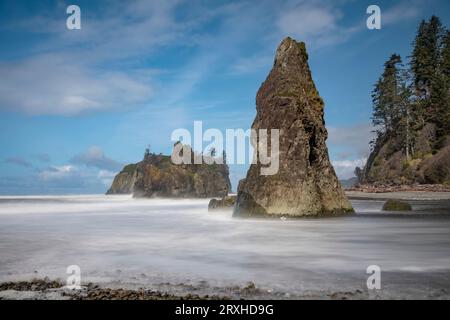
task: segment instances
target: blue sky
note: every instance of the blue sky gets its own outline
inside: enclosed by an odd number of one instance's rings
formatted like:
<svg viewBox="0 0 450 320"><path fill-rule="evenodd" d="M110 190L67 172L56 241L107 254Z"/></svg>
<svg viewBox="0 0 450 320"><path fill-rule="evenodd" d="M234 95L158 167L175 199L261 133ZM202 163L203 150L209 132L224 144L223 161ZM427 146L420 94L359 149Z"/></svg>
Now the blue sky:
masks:
<svg viewBox="0 0 450 320"><path fill-rule="evenodd" d="M446 26L450 25L450 4L447 0L385 1L341 0L333 1L183 1L179 0L135 1L10 1L0 0L0 194L35 194L100 193L105 192L114 174L126 163L140 161L146 145L150 144L153 152L169 154L171 147L170 134L176 128L193 129L193 120L202 120L204 128L249 128L255 115L255 94L271 68L276 46L287 35L306 42L313 76L319 91L325 102L325 119L329 134L328 145L331 159L339 176L343 178L351 177L354 166L362 164L369 150L371 105L370 92L381 72L383 63L393 53L397 51L406 61L419 21L434 14L438 15ZM383 24L381 30L367 30L366 25L366 8L372 4L380 5ZM67 30L66 25L66 7L75 3L81 7L82 30ZM247 166L232 165L231 178L235 189L237 181L245 175Z"/></svg>

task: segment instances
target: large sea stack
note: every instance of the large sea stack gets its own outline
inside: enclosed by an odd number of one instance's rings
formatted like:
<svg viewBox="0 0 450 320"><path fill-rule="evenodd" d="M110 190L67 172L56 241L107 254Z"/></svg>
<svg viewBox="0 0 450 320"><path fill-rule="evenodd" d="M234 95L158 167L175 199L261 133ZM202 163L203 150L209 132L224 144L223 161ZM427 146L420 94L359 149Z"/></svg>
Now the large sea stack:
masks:
<svg viewBox="0 0 450 320"><path fill-rule="evenodd" d="M222 197L227 196L231 189L231 184L229 178L229 169L227 164L183 164L177 165L172 163L170 155L154 154L147 152L144 157L143 161L125 166L121 172L117 174L107 194L128 194L132 193L134 197L157 197L180 198L201 198ZM194 155L190 147L186 147L190 152Z"/></svg>
<svg viewBox="0 0 450 320"><path fill-rule="evenodd" d="M243 217L256 216L329 216L354 212L344 193L329 159L326 143L327 135L324 120L324 104L313 82L308 64L308 57L304 43L296 41L288 37L282 41L277 50L273 68L257 93L256 100L257 114L252 126L253 129L279 129L279 172L273 175L261 175L261 163L252 164L247 173L246 179L240 181L234 215ZM251 141L254 147L256 142Z"/></svg>

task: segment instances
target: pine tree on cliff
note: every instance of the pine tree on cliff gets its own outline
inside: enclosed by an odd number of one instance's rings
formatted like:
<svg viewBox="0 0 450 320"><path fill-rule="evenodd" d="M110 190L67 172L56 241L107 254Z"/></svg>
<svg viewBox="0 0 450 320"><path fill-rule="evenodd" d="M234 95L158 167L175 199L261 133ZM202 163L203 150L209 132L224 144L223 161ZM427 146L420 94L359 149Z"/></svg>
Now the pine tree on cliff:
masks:
<svg viewBox="0 0 450 320"><path fill-rule="evenodd" d="M446 30L445 35L443 40L442 57L442 72L445 77L445 80L448 85L450 81L450 30Z"/></svg>
<svg viewBox="0 0 450 320"><path fill-rule="evenodd" d="M373 123L377 129L377 135L374 147L364 168L355 172L362 183L384 181L391 183L443 183L450 178L445 172L448 167L448 157L441 153L450 133L450 34L442 25L438 17L433 16L427 21L423 20L420 24L413 42L413 50L409 62L409 69L405 70L401 66L400 59L394 55L386 62L383 74L377 82L372 94L373 102ZM411 156L421 161L415 163L403 162L404 158L397 154L403 148L407 161ZM403 169L390 170L395 167ZM398 94L392 94L396 89ZM395 74L401 75L398 79ZM394 86L395 81L398 86Z"/></svg>
<svg viewBox="0 0 450 320"><path fill-rule="evenodd" d="M409 82L410 76L410 72L406 69L402 69L400 73L399 90L399 98L398 96L400 115L400 120L397 126L398 133L402 138L403 143L403 147L405 151L406 159L409 160L414 154L414 146L417 136L418 128L418 124L414 115L413 104L411 100L412 94L411 85Z"/></svg>
<svg viewBox="0 0 450 320"><path fill-rule="evenodd" d="M432 104L436 105L436 111L437 113L435 122L436 124L436 139L435 148L440 149L447 138L445 137L450 134L450 61L450 31L446 30L445 34L442 41L442 47L438 70L435 80L434 93L432 97Z"/></svg>
<svg viewBox="0 0 450 320"><path fill-rule="evenodd" d="M442 71L447 89L447 101L446 114L445 112L447 119L447 134L450 134L450 30L447 30L444 37L442 52Z"/></svg>
<svg viewBox="0 0 450 320"><path fill-rule="evenodd" d="M441 52L443 34L444 30L438 17L432 16L428 22L423 20L420 25L415 39L413 43L414 48L410 61L417 101L417 116L424 118L424 121L433 122L435 123L438 119L438 109L440 109L440 104L442 96L442 80L439 74L439 67Z"/></svg>
<svg viewBox="0 0 450 320"><path fill-rule="evenodd" d="M412 126L413 122L411 118L410 107L410 95L409 88L407 84L407 79L406 72L403 68L401 57L397 54L393 54L390 58L384 65L384 70L382 75L375 85L372 95L373 110L372 121L376 129L377 137L377 141L381 141L393 134L401 134L407 158L410 156L410 147L412 143Z"/></svg>
<svg viewBox="0 0 450 320"><path fill-rule="evenodd" d="M378 80L372 93L373 112L372 121L377 130L378 136L389 135L397 125L401 114L400 111L400 105L401 69L401 57L394 53L386 63L385 61L383 74Z"/></svg>

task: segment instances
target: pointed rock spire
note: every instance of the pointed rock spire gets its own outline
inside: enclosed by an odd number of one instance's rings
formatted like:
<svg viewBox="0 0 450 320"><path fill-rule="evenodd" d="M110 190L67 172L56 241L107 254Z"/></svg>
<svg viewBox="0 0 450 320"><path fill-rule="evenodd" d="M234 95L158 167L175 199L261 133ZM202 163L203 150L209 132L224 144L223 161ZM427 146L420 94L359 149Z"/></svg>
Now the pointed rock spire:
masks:
<svg viewBox="0 0 450 320"><path fill-rule="evenodd" d="M316 88L311 76L305 44L287 37L282 41L276 52L273 68L257 93L256 102L257 114L251 129L279 129L279 171L273 175L261 175L261 163L252 164L247 173L247 177L239 183L237 200L233 216L315 216L340 214L353 212L352 206L346 197L329 159L326 143L327 135L324 120L324 104ZM254 148L256 142L252 141Z"/></svg>

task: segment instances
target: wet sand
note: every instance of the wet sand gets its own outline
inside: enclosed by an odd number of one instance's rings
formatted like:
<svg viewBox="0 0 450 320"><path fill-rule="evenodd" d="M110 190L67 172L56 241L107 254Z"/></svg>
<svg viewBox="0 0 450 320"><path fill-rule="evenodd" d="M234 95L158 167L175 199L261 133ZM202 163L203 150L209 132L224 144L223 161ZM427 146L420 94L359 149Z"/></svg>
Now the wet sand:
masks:
<svg viewBox="0 0 450 320"><path fill-rule="evenodd" d="M345 191L346 195L351 199L356 199L379 200L395 199L402 200L450 200L450 192L438 192L416 191L401 191L397 192L375 193L371 193L359 191Z"/></svg>

